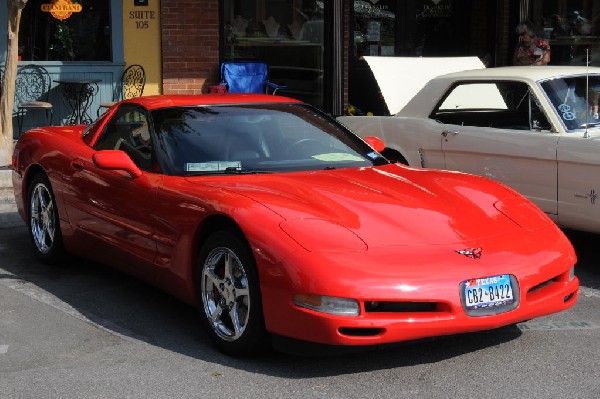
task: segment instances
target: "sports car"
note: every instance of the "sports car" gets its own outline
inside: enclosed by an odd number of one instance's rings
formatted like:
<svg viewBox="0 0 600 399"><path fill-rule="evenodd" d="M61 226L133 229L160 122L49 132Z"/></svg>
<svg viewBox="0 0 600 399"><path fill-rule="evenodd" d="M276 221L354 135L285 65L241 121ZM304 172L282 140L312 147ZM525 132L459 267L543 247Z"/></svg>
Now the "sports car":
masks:
<svg viewBox="0 0 600 399"><path fill-rule="evenodd" d="M377 136L385 141L387 148L382 152L386 157L412 166L462 171L488 177L514 188L536 204L561 227L600 233L600 202L596 199L600 192L600 120L599 115L600 67L549 66L541 68L519 67L484 68L474 62L468 64L462 59L407 59L388 57L371 57L369 61L392 116L358 117L340 117L339 121L360 136ZM401 79L398 71L407 63L411 66L418 62L420 79ZM435 64L443 64L446 72L455 64L454 72L436 76ZM465 65L472 69L456 71Z"/></svg>
<svg viewBox="0 0 600 399"><path fill-rule="evenodd" d="M201 321L218 348L229 355L242 356L263 352L274 342L307 342L330 347L362 347L441 335L496 328L571 308L578 298L578 278L574 275L575 253L569 241L548 217L516 191L488 179L456 172L416 169L388 162L378 151L385 147L379 138L360 139L329 116L310 106L289 98L268 95L218 94L197 96L149 96L118 102L90 126L58 126L34 129L20 136L13 155L13 182L19 213L25 219L36 254L46 262L61 262L65 254L75 254L131 273L198 307Z"/></svg>

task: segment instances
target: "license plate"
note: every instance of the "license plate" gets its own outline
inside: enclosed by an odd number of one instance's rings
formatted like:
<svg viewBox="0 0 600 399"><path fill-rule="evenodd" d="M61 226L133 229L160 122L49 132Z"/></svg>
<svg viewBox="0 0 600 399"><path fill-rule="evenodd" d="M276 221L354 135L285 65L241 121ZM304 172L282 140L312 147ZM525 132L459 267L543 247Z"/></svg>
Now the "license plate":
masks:
<svg viewBox="0 0 600 399"><path fill-rule="evenodd" d="M510 277L509 274L489 277L473 279L465 281L463 285L464 289L465 306L468 310L496 307L513 303L514 299Z"/></svg>

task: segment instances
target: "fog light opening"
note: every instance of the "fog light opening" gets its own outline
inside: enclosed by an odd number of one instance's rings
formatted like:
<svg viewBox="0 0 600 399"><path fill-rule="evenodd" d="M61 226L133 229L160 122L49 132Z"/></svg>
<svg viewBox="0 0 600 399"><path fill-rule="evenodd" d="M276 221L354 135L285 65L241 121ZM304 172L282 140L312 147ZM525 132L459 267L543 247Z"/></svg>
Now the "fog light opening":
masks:
<svg viewBox="0 0 600 399"><path fill-rule="evenodd" d="M564 297L564 301L565 303L569 301L574 297L575 293L574 292Z"/></svg>

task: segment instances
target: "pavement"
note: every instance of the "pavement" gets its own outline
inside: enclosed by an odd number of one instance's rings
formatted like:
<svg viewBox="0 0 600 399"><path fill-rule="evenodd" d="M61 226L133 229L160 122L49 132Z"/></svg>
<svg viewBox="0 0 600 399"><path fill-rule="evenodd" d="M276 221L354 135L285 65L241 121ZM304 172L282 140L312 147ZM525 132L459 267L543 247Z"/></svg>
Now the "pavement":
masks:
<svg viewBox="0 0 600 399"><path fill-rule="evenodd" d="M24 225L24 223L17 211L11 179L11 171L9 166L0 166L0 229L5 228L10 228Z"/></svg>

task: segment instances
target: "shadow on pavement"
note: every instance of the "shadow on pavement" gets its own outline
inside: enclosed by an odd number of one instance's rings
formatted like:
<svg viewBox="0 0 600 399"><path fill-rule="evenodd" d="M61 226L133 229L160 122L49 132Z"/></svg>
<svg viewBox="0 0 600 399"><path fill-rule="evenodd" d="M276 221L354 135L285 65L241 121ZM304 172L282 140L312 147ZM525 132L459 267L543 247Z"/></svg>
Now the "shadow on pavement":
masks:
<svg viewBox="0 0 600 399"><path fill-rule="evenodd" d="M0 279L8 284L16 282L31 284L54 298L52 305L85 320L90 321L104 329L127 339L140 341L193 358L237 368L250 372L294 379L320 377L409 366L436 362L499 345L517 338L521 335L520 330L513 326L491 331L450 336L431 340L387 346L362 352L316 358L289 355L273 351L261 357L248 359L235 359L222 354L213 347L207 335L201 328L196 310L159 290L111 268L76 258L59 267L46 266L35 259L26 229L22 226L10 229L0 229L0 269Z"/></svg>

